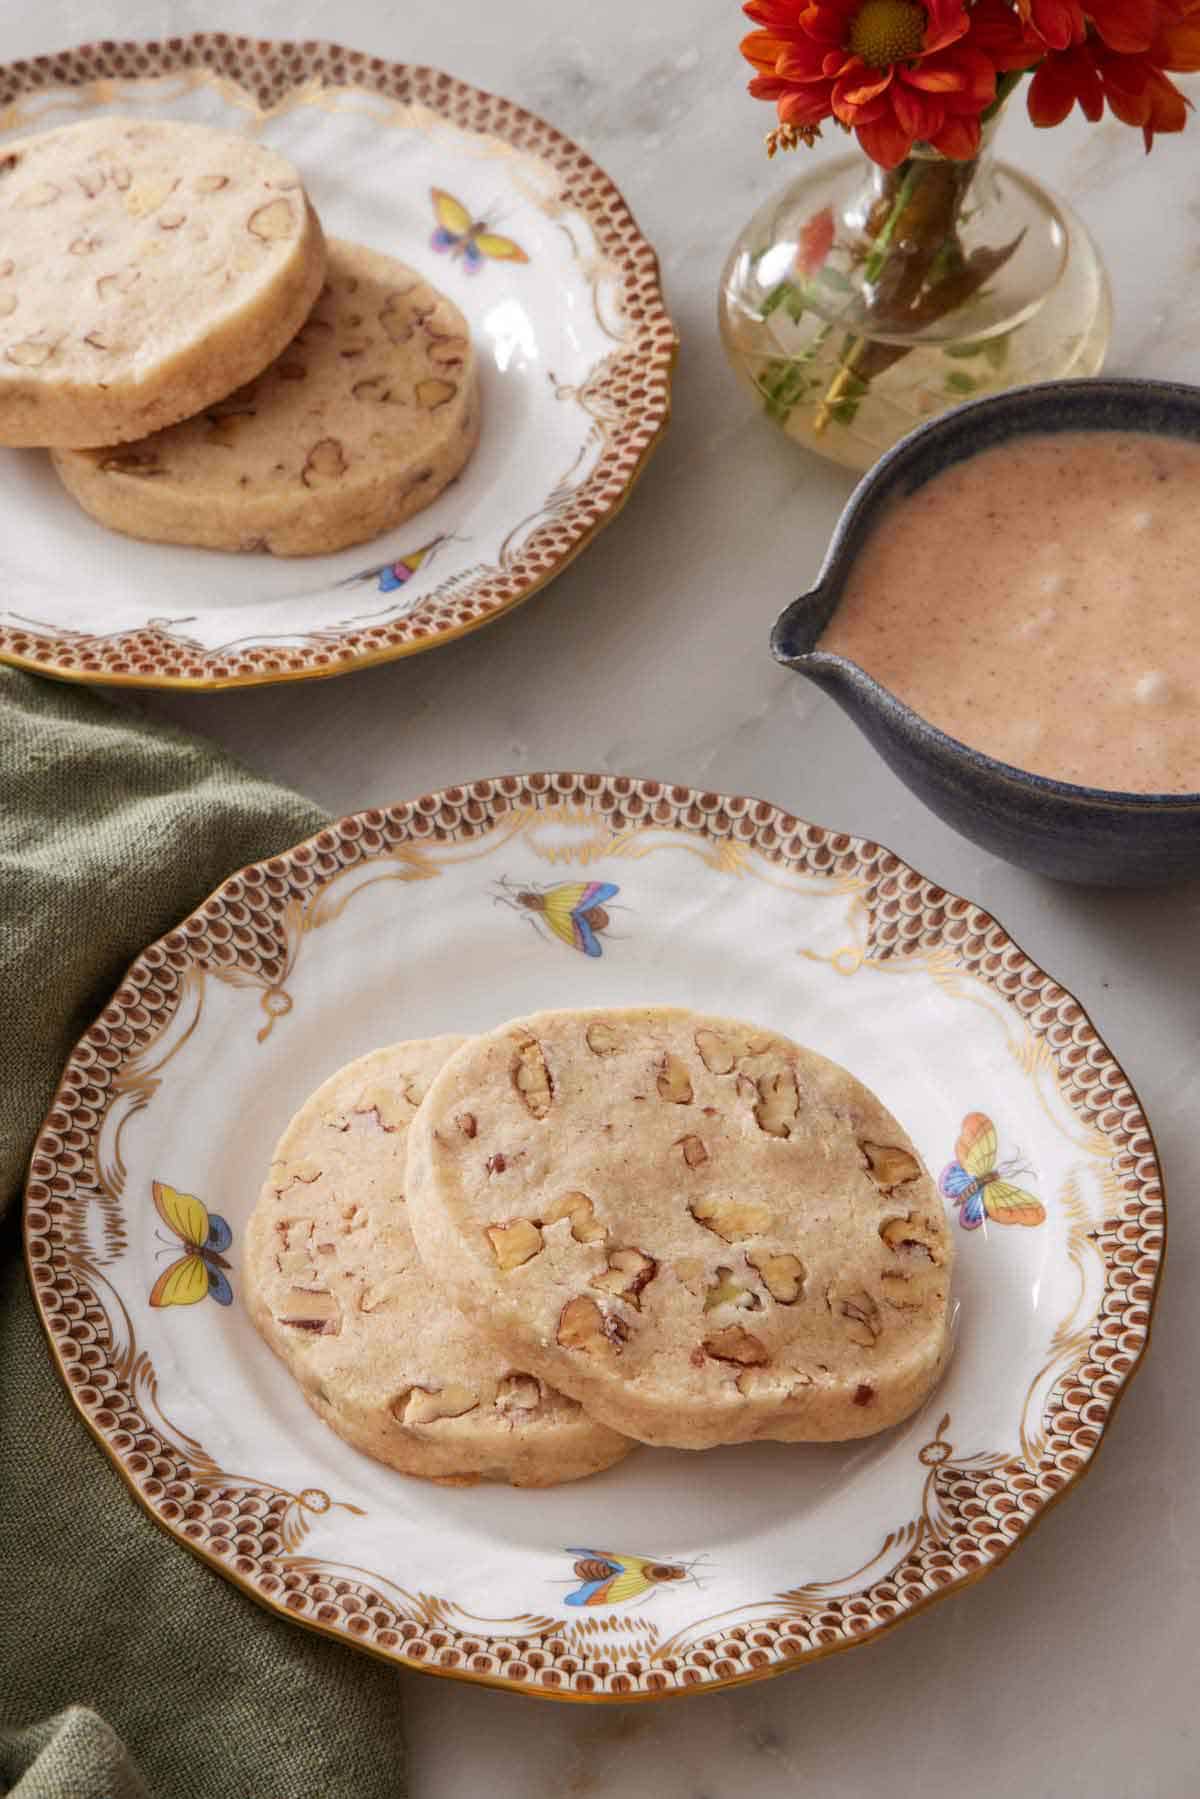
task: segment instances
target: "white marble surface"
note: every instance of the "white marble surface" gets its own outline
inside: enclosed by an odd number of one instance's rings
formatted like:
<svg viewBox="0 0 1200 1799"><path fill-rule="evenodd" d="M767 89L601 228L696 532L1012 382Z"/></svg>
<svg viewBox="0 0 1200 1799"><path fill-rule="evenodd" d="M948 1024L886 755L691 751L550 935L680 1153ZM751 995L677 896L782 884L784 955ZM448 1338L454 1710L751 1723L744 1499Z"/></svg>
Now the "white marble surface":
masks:
<svg viewBox="0 0 1200 1799"><path fill-rule="evenodd" d="M682 341L672 427L620 520L548 589L498 625L433 654L332 681L218 695L128 697L124 703L207 733L341 812L484 774L557 767L628 771L769 797L801 815L881 840L938 881L987 905L1033 957L1079 995L1138 1087L1157 1134L1171 1195L1171 1265L1151 1352L1092 1475L999 1572L878 1644L740 1691L638 1708L560 1707L429 1678L398 1676L410 1718L413 1799L654 1796L658 1799L779 1799L806 1791L849 1798L874 1791L1172 1799L1200 1791L1193 1646L1200 1591L1200 1462L1192 1387L1200 1330L1188 1290L1200 1247L1194 1200L1200 1181L1200 1027L1195 956L1200 885L1145 896L1061 888L1006 866L954 836L900 786L832 703L770 662L765 637L779 606L809 583L851 480L792 447L756 414L722 359L715 328L715 280L730 238L786 167L765 164L760 142L769 118L744 96L739 14L730 0L561 0L553 7L526 0L346 0L333 11L306 0L132 0L119 11L99 0L41 8L0 0L5 59L112 35L168 35L203 27L289 37L330 36L375 54L436 65L525 104L571 133L616 179L657 250ZM1098 238L1113 275L1118 320L1109 369L1200 379L1200 125L1143 157L1139 137L1112 122L1039 134L1017 117L1006 122L1004 149L1072 199Z"/></svg>

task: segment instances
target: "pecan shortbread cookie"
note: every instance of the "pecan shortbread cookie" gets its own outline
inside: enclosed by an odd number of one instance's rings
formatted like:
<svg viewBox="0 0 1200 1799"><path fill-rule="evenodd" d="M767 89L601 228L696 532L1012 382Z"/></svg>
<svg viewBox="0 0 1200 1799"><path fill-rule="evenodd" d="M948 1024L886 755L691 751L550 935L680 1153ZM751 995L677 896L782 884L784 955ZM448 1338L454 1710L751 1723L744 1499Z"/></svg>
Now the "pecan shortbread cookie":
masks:
<svg viewBox="0 0 1200 1799"><path fill-rule="evenodd" d="M195 124L105 117L0 145L0 444L71 447L110 445L142 437L222 398L263 369L298 331L320 289L326 260L322 230L294 167L280 154L247 138Z"/></svg>
<svg viewBox="0 0 1200 1799"><path fill-rule="evenodd" d="M265 550L283 557L331 552L376 536L432 503L466 463L477 441L479 426L476 368L466 322L456 307L403 264L369 249L331 239L326 283L311 315L283 354L249 386L175 427L119 449L56 454L55 464L67 489L99 522L135 537L226 550Z"/></svg>
<svg viewBox="0 0 1200 1799"><path fill-rule="evenodd" d="M437 1294L417 1256L406 1217L403 1182L406 1134L427 1084L462 1039L446 1037L395 1045L363 1057L337 1072L307 1101L282 1137L245 1236L243 1279L253 1322L298 1382L311 1407L342 1439L403 1473L461 1485L487 1479L536 1488L579 1478L618 1462L633 1446L510 1357L493 1349Z"/></svg>
<svg viewBox="0 0 1200 1799"><path fill-rule="evenodd" d="M904 1419L929 1393L948 1355L952 1245L941 1201L909 1138L884 1106L844 1068L767 1030L679 1009L542 1012L472 1040L455 1054L434 1081L410 1133L407 1186L411 1224L422 1256L461 1310L519 1363L580 1401L595 1418L646 1443L696 1448L751 1439L834 1440L866 1436Z"/></svg>

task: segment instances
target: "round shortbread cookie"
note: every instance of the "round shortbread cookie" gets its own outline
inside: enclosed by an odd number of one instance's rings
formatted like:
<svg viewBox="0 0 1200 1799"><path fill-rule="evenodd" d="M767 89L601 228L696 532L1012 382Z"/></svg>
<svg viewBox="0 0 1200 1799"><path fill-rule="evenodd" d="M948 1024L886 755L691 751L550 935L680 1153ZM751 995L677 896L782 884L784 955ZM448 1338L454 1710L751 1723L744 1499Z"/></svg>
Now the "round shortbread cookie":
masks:
<svg viewBox="0 0 1200 1799"><path fill-rule="evenodd" d="M767 1030L678 1008L542 1012L470 1041L451 1058L433 1083L408 1138L408 1211L420 1254L450 1297L517 1362L578 1399L594 1417L645 1442L693 1449L750 1439L837 1440L870 1435L909 1415L933 1387L948 1353L952 1246L943 1206L906 1133L878 1100L844 1068Z"/></svg>
<svg viewBox="0 0 1200 1799"><path fill-rule="evenodd" d="M243 1279L253 1322L299 1383L311 1407L342 1439L404 1473L459 1485L487 1479L536 1488L579 1478L612 1465L634 1447L502 1353L498 1354L440 1297L418 1259L408 1225L402 1188L407 1131L427 1084L462 1039L445 1037L396 1045L363 1057L331 1076L303 1106L282 1137L245 1236Z"/></svg>
<svg viewBox="0 0 1200 1799"><path fill-rule="evenodd" d="M254 382L197 417L117 450L56 454L56 468L70 492L98 522L137 537L228 550L266 550L278 555L308 555L334 551L376 536L433 502L466 463L478 439L479 417L475 360L465 320L454 305L403 264L370 249L330 239L326 284L295 342Z"/></svg>
<svg viewBox="0 0 1200 1799"><path fill-rule="evenodd" d="M242 136L192 124L106 117L0 145L0 443L13 446L82 447L126 442L171 424L225 396L263 369L299 330L321 286L325 264L323 234L294 167L279 154Z"/></svg>

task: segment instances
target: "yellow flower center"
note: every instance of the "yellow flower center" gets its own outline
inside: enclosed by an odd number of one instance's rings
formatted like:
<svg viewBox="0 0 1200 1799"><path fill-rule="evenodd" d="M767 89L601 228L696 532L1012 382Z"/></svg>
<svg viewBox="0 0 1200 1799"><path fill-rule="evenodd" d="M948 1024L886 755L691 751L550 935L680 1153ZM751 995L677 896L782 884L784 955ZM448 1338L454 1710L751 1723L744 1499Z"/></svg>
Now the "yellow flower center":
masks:
<svg viewBox="0 0 1200 1799"><path fill-rule="evenodd" d="M908 0L865 0L852 22L848 47L853 54L872 67L880 68L918 56L922 48L927 16L923 7Z"/></svg>

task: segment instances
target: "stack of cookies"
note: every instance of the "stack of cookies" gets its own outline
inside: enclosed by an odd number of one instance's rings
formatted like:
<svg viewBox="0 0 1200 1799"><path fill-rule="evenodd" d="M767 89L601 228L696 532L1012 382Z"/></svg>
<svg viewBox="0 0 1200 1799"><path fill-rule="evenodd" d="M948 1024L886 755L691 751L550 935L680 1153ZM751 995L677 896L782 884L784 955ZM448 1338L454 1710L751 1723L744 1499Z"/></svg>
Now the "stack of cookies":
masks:
<svg viewBox="0 0 1200 1799"><path fill-rule="evenodd" d="M297 171L285 158L251 139L189 123L94 119L0 147L0 445L48 448L65 487L98 522L134 537L220 549L308 555L338 550L388 530L431 502L465 465L478 439L477 370L466 324L459 310L408 267L377 251L326 237Z"/></svg>
<svg viewBox="0 0 1200 1799"><path fill-rule="evenodd" d="M460 1485L486 1479L543 1487L601 1470L641 1443L691 1449L755 1440L828 1441L868 1436L908 1417L935 1385L949 1353L951 1242L941 1201L909 1138L883 1105L845 1069L771 1031L678 1008L541 1012L477 1037L403 1043L354 1061L314 1093L282 1138L246 1234L244 1280L255 1322L321 1417L346 1440L400 1471Z"/></svg>

